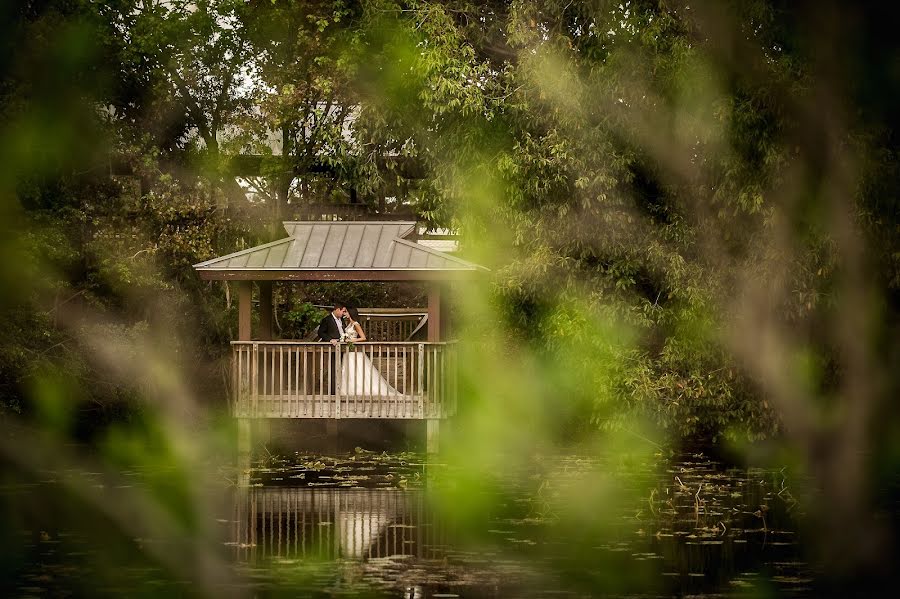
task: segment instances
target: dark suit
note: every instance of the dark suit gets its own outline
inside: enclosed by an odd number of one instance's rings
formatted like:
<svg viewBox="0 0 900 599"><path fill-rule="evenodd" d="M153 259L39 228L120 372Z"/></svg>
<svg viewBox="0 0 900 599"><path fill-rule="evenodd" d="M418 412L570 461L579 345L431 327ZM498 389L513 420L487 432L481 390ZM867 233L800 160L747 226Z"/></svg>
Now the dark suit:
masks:
<svg viewBox="0 0 900 599"><path fill-rule="evenodd" d="M337 339L339 340L341 336L341 333L333 316L330 312L320 322L317 333L320 341L329 341Z"/></svg>
<svg viewBox="0 0 900 599"><path fill-rule="evenodd" d="M341 337L341 333L332 313L328 313L320 322L318 329L318 337L320 341L330 342L332 340L339 340ZM336 391L336 364L337 352L340 348L336 348L332 355L330 370L330 393L334 394Z"/></svg>

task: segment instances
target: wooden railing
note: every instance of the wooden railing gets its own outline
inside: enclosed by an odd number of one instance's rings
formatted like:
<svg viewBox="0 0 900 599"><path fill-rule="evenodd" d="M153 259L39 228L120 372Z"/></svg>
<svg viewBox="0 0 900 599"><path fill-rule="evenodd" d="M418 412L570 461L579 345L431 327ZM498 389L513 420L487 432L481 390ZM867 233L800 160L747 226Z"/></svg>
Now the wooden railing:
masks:
<svg viewBox="0 0 900 599"><path fill-rule="evenodd" d="M413 334L423 324L423 320L427 320L427 316L423 314L364 314L360 313L361 324L369 340L383 342L408 341Z"/></svg>
<svg viewBox="0 0 900 599"><path fill-rule="evenodd" d="M456 349L453 343L365 343L334 345L329 343L285 341L271 342L232 342L233 360L233 413L236 417L255 418L352 418L425 419L442 418L452 415L456 409Z"/></svg>

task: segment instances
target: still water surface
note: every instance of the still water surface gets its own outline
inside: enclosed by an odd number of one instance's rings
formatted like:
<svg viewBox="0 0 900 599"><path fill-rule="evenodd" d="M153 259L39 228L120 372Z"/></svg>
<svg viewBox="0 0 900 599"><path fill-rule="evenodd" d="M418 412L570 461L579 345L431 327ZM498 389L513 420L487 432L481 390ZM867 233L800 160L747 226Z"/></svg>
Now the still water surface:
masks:
<svg viewBox="0 0 900 599"><path fill-rule="evenodd" d="M358 454L336 458L305 456L259 464L251 473L251 487L237 492L233 539L234 557L243 573L264 589L275 590L316 580L310 590L331 594L379 593L407 597L592 595L603 594L661 596L686 594L733 595L755 590L764 594L801 595L808 591L812 575L804 563L796 535L797 504L780 471L726 469L698 454L653 462L610 465L601 460L570 456L528 461L483 481L459 480L441 464L426 464L422 457ZM623 484L618 502L578 506L576 495L598 496L588 485ZM594 477L596 471L618 471L614 479ZM462 496L444 487L462 484ZM463 508L451 502L469 500L480 495Z"/></svg>
<svg viewBox="0 0 900 599"><path fill-rule="evenodd" d="M782 472L757 469L729 469L698 454L636 461L560 456L510 461L489 475L462 472L418 455L359 452L341 456L295 455L256 462L242 473L249 486L234 487L224 475L219 506L206 515L232 579L211 574L215 594L246 596L538 597L548 596L808 596L814 574L806 564L798 537L799 506ZM65 517L43 525L32 518L21 536L28 558L15 573L15 595L75 594L97 582L99 591L122 592L137 584L144 595L192 593L201 589L150 560L146 565L117 568L114 576L96 577L84 555L100 551L83 531L68 532ZM152 537L133 539L135 552L191 541ZM56 479L50 477L28 488L28 492L51 492ZM145 475L131 472L138 487ZM6 487L5 494L23 491Z"/></svg>

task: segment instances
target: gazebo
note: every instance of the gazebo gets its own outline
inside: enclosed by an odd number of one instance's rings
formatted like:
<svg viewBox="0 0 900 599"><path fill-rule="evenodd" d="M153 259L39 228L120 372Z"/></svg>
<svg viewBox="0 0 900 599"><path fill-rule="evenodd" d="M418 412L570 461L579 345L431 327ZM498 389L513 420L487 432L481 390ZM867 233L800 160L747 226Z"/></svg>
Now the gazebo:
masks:
<svg viewBox="0 0 900 599"><path fill-rule="evenodd" d="M232 412L239 422L239 445L243 451L250 447L250 422L254 419L287 418L327 418L329 430L336 430L337 418L405 419L425 420L428 452L436 451L440 421L454 414L456 407L456 343L443 338L447 320L440 308L444 284L488 269L415 242L416 223L411 221L285 222L286 238L216 258L194 265L201 279L237 281L239 309L238 339L232 342ZM427 285L427 341L375 340L353 345L289 340L272 340L272 281L365 282L412 281ZM259 292L259 325L255 333L251 329L251 303L254 280Z"/></svg>

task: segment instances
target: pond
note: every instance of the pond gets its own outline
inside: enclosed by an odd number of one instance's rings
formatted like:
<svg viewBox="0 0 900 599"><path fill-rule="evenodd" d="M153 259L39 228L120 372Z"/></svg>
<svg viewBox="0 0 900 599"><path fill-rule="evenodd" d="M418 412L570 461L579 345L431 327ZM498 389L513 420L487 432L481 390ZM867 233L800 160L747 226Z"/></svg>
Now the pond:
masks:
<svg viewBox="0 0 900 599"><path fill-rule="evenodd" d="M78 523L78 506L67 507L74 513L26 516L27 528L17 532L24 556L17 568L6 563L7 584L14 595L83 594L84 589L116 593L139 587L148 596L172 593L259 596L527 597L532 596L798 596L810 594L814 571L806 564L797 534L800 508L782 471L727 468L699 454L641 460L588 458L581 456L539 456L510 461L487 477L413 454L357 452L335 456L297 454L260 460L244 471L249 486L235 487L224 474L224 484L211 493L218 498L196 528L210 533L125 535L112 541L91 532L104 523ZM3 487L4 501L51 494L67 473L49 473L40 481ZM156 484L149 473L129 472L136 487ZM203 541L189 538L191 534L212 540L219 548L204 556ZM104 488L103 475L69 473ZM193 564L180 572L172 557Z"/></svg>

